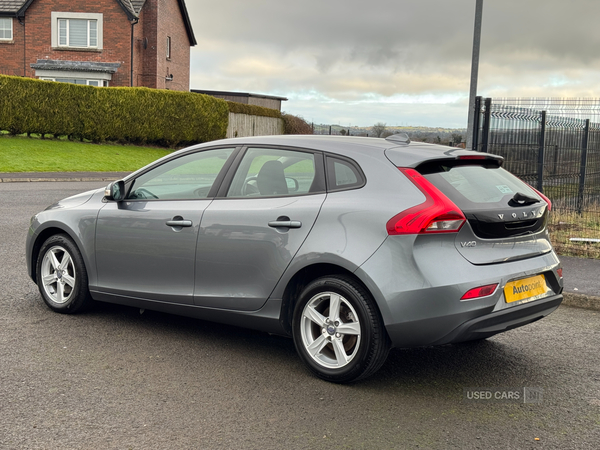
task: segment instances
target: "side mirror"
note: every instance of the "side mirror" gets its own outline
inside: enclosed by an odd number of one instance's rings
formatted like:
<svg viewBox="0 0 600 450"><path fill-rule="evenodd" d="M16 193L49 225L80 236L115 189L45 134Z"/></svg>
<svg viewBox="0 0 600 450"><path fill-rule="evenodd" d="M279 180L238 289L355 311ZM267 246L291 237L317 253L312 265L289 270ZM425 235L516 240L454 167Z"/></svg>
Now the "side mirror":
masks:
<svg viewBox="0 0 600 450"><path fill-rule="evenodd" d="M123 200L125 195L125 185L123 180L118 180L120 181L115 181L111 183L106 187L105 192L105 199L118 202Z"/></svg>

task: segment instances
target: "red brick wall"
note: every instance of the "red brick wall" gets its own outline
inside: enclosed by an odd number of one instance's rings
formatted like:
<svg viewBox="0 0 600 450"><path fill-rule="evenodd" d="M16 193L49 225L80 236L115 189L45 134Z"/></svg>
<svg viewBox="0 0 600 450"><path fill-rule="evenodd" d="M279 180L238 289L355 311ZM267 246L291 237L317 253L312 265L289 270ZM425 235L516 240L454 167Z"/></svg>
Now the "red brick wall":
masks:
<svg viewBox="0 0 600 450"><path fill-rule="evenodd" d="M142 72L138 75L139 85L155 88L189 91L190 44L177 0L147 0L142 10L140 20L143 30L144 36L148 41L147 50L142 50ZM168 61L166 55L167 36L171 36L171 57ZM173 81L167 81L166 77L173 74Z"/></svg>
<svg viewBox="0 0 600 450"><path fill-rule="evenodd" d="M0 41L0 74L18 76L23 76L24 57L23 36L24 32L22 27L16 18L12 18L13 24L13 41Z"/></svg>
<svg viewBox="0 0 600 450"><path fill-rule="evenodd" d="M35 70L29 66L41 59L80 61L118 62L122 65L112 77L111 86L130 86L131 36L131 25L125 13L115 0L35 0L26 11L25 27L21 26L16 18L13 21L14 44L0 43L0 74L35 77ZM133 86L189 91L190 44L177 0L147 0L140 14L139 23L134 26L134 41ZM99 51L54 50L51 45L51 15L53 11L66 12L103 13L103 49ZM171 60L166 59L166 44L167 36L171 37ZM24 33L26 41L25 64L24 59L23 37ZM173 73L173 81L166 81L166 77Z"/></svg>
<svg viewBox="0 0 600 450"><path fill-rule="evenodd" d="M51 1L37 0L32 3L26 12L25 22L26 56L26 76L35 77L35 70L29 66L39 59L68 60L75 61L120 62L121 66L112 77L111 86L129 86L130 72L130 39L131 27L126 15L122 8L113 0L98 0L94 1L76 0L57 0ZM103 49L94 51L54 50L51 45L51 15L52 11L59 12L103 13ZM20 71L19 75L23 75L22 54L22 36L18 42L15 38L15 47L21 49L21 54L12 55L11 62L0 57L0 67L14 64L15 60L20 62ZM24 28L16 22L18 27Z"/></svg>

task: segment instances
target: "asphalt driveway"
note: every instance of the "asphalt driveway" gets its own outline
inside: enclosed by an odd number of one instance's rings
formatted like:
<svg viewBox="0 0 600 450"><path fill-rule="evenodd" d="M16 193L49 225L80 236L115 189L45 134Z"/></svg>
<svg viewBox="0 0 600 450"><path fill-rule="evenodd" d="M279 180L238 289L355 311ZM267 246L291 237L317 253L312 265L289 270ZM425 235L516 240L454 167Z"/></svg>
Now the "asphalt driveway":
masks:
<svg viewBox="0 0 600 450"><path fill-rule="evenodd" d="M24 241L30 216L59 198L105 184L101 182L41 183L0 183L0 282L3 287L0 296L0 449L154 448L253 449L403 449L407 448L506 449L596 449L600 440L600 311L562 307L546 319L477 344L392 351L386 364L375 376L354 385L340 386L321 381L306 373L289 339L227 326L119 306L100 304L89 313L70 317L48 311L25 272ZM473 392L490 393L498 398L473 400ZM535 393L525 404L524 392Z"/></svg>

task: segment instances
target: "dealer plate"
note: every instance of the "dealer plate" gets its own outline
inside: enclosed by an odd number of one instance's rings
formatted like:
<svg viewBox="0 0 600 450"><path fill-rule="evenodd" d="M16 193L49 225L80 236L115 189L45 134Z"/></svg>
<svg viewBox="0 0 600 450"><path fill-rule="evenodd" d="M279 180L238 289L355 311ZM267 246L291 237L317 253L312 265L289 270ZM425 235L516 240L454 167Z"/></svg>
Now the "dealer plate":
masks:
<svg viewBox="0 0 600 450"><path fill-rule="evenodd" d="M548 288L546 284L544 275L539 274L535 276L510 282L506 284L504 289L505 299L507 303L510 303L527 299L534 300L541 297L548 292Z"/></svg>

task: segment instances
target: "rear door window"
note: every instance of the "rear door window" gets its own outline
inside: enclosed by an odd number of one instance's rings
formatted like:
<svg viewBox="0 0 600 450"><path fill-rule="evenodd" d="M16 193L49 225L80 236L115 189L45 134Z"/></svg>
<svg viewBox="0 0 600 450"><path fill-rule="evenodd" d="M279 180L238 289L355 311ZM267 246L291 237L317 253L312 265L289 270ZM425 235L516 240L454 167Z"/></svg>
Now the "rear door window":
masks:
<svg viewBox="0 0 600 450"><path fill-rule="evenodd" d="M264 197L302 195L318 191L318 183L314 183L318 178L317 159L321 156L310 152L270 148L249 148L244 155L232 181L226 197Z"/></svg>

